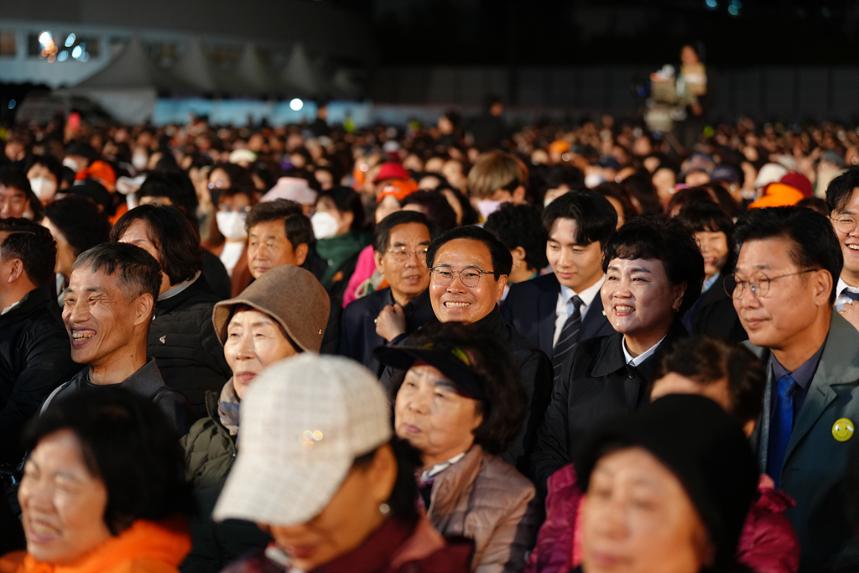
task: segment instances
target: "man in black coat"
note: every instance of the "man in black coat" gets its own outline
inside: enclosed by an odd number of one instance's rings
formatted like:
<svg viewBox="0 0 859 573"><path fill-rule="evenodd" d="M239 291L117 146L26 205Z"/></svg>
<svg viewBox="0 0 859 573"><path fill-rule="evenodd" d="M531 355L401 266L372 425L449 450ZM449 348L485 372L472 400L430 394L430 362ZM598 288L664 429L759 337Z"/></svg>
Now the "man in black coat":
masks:
<svg viewBox="0 0 859 573"><path fill-rule="evenodd" d="M604 282L602 252L607 242L614 232L617 221L616 212L605 197L593 191L571 191L554 200L543 212L543 224L548 236L546 255L553 272L512 286L502 306L504 316L530 343L552 358L565 323L574 310L570 300L578 296L582 302L578 309L582 326L576 337L577 342L614 333L605 316L599 292ZM567 352L563 359L568 360L572 353Z"/></svg>
<svg viewBox="0 0 859 573"><path fill-rule="evenodd" d="M31 221L23 219L0 219L0 437L0 464L15 464L21 460L20 436L22 428L51 392L79 368L71 361L69 341L54 302L47 293L54 276L56 245L47 229Z"/></svg>
<svg viewBox="0 0 859 573"><path fill-rule="evenodd" d="M362 363L375 373L379 373L380 365L373 353L374 349L404 334L412 332L434 318L427 291L430 276L425 257L431 241L430 225L424 214L412 211L397 211L389 215L377 224L373 244L376 264L389 287L371 293L352 302L344 311L340 323L339 353Z"/></svg>
<svg viewBox="0 0 859 573"><path fill-rule="evenodd" d="M528 470L529 456L535 445L537 431L541 425L551 395L552 383L552 371L550 362L542 352L532 346L511 326L505 322L497 305L503 293L512 264L512 258L505 246L486 230L475 226L464 226L448 231L433 241L427 253L427 262L431 272L429 291L430 300L436 319L442 322L461 322L483 335L495 338L508 350L517 371L517 377L527 397L525 420L519 434L511 447L503 455L504 459L524 471ZM404 373L387 368L381 378L387 389L393 393L401 383ZM394 342L407 344L410 337L404 336Z"/></svg>
<svg viewBox="0 0 859 573"><path fill-rule="evenodd" d="M111 230L111 240L137 245L151 254L161 265L162 279L148 336L148 353L155 361L167 386L181 392L187 401L190 423L205 415L204 397L206 391L219 391L231 374L212 324L212 309L217 299L202 274L201 250L196 232L179 210L168 206L142 205L126 213Z"/></svg>

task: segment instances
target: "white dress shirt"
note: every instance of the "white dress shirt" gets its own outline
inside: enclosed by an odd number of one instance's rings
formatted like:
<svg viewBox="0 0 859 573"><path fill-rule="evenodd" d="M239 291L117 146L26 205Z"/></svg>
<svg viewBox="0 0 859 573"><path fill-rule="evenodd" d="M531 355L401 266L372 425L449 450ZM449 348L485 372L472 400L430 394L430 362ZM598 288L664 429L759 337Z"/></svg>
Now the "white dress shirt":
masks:
<svg viewBox="0 0 859 573"><path fill-rule="evenodd" d="M622 348L624 355L626 364L633 367L637 367L655 353L659 346L663 341L665 337L663 337L655 344L642 353L635 357L629 352L625 343L625 339L622 339Z"/></svg>
<svg viewBox="0 0 859 573"><path fill-rule="evenodd" d="M852 286L846 283L843 279L839 278L837 283L836 290L835 310L840 312L843 308L843 306L852 300L852 299L844 295L844 291L848 291L854 293L859 293L859 286Z"/></svg>
<svg viewBox="0 0 859 573"><path fill-rule="evenodd" d="M553 336L553 347L557 342L563 327L566 321L573 312L572 298L577 295L583 302L580 308L581 317L583 321L585 316L599 292L605 281L605 276L603 276L593 285L585 289L581 293L577 293L562 284L556 305L556 318Z"/></svg>

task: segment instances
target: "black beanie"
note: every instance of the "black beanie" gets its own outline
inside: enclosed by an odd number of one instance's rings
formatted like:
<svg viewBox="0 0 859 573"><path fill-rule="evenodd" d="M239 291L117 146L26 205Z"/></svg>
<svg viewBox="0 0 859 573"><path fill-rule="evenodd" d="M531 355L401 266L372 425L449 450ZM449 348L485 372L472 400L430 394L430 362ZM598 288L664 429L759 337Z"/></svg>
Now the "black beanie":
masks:
<svg viewBox="0 0 859 573"><path fill-rule="evenodd" d="M632 414L612 420L599 428L581 448L575 467L586 491L592 472L600 457L612 448L640 447L648 451L678 478L705 526L714 549L716 566L726 566L735 562L738 542L747 514L756 495L759 475L753 452L737 421L710 399L696 395L672 394L659 399Z"/></svg>

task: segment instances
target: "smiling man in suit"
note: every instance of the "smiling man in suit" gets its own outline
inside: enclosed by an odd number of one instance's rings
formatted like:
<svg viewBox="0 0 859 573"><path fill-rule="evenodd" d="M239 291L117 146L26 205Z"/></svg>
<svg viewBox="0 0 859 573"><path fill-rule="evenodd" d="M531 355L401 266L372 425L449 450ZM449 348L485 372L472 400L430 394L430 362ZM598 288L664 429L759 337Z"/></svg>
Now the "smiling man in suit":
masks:
<svg viewBox="0 0 859 573"><path fill-rule="evenodd" d="M544 211L543 223L548 235L546 255L553 272L512 286L502 309L506 319L530 342L553 359L554 380L558 380L579 342L588 339L608 335L614 332L603 313L603 308L599 293L604 281L604 274L602 262L604 246L615 230L617 219L615 210L604 196L593 191L577 190L565 194L552 202Z"/></svg>
<svg viewBox="0 0 859 573"><path fill-rule="evenodd" d="M762 416L753 440L761 470L771 476L778 486L796 500L796 506L787 512L799 538L801 549L800 571L859 571L853 531L847 524L844 477L849 453L856 445L859 420L859 332L831 308L835 298L835 287L842 265L842 253L829 221L822 215L801 207L752 210L738 223L734 238L740 248L735 273L729 283L733 302L754 351L766 362L768 373Z"/></svg>

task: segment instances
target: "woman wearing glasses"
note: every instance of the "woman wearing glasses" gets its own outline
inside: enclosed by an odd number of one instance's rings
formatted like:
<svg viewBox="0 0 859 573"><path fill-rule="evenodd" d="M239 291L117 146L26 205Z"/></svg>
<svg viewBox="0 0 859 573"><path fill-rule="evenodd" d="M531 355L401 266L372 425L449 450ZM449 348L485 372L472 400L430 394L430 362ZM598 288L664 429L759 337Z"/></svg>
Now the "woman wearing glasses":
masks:
<svg viewBox="0 0 859 573"><path fill-rule="evenodd" d="M678 223L652 219L636 219L623 226L606 245L604 264L606 279L601 295L607 319L617 333L606 337L584 341L578 345L570 368L555 386L534 457L537 480L543 480L569 461L586 434L606 418L636 410L648 401L656 366L675 341L686 336L687 332L680 322L683 315L699 296L704 274L704 261L690 233Z"/></svg>

